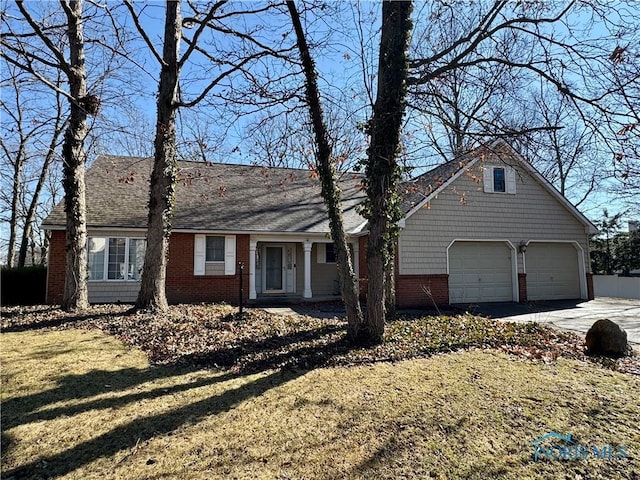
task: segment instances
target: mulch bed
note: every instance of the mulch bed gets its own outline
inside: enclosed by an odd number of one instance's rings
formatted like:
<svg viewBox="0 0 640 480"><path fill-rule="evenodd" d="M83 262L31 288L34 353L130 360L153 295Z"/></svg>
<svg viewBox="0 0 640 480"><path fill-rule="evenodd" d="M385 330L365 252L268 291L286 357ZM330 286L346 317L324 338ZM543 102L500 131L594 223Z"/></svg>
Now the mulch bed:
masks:
<svg viewBox="0 0 640 480"><path fill-rule="evenodd" d="M636 356L614 359L586 355L583 336L534 323L511 323L488 319L470 314L442 315L419 314L395 319L387 323L383 344L365 348L352 348L346 340L346 324L342 318L318 318L308 315L276 315L257 308L247 310L241 319L237 316L237 308L226 305L173 305L167 313L157 314L143 312L131 313L129 305L95 305L82 314L67 313L53 306L2 307L2 332L75 328L98 329L142 350L153 364L171 364L228 369L245 374L275 368L309 368L402 360L473 348L500 350L527 360L551 362L560 357L594 362L607 368L640 376L640 357Z"/></svg>

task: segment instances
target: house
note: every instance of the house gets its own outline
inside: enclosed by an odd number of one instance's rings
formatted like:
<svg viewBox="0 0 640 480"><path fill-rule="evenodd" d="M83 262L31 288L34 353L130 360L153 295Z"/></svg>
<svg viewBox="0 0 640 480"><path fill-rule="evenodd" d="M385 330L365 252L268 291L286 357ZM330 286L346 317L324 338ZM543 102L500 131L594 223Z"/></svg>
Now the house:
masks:
<svg viewBox="0 0 640 480"><path fill-rule="evenodd" d="M593 298L587 239L597 229L504 141L498 141L440 166L402 185L403 210L396 262L397 303L399 307L419 307L457 303ZM239 293L239 261L244 264L245 299L259 302L277 299L293 301L339 298L339 286L327 216L316 176L313 171L241 165L180 162L180 179L177 191L167 270L166 290L169 302L227 301L236 304ZM90 302L133 302L137 295L144 257L148 186L152 159L100 156L86 173L88 230L89 296ZM364 198L361 174L343 173L340 182L343 193L345 230L349 235L356 273L362 282L367 277L366 258L367 223L356 210ZM53 304L59 302L63 293L65 221L62 205L57 205L44 223L51 235L47 299Z"/></svg>

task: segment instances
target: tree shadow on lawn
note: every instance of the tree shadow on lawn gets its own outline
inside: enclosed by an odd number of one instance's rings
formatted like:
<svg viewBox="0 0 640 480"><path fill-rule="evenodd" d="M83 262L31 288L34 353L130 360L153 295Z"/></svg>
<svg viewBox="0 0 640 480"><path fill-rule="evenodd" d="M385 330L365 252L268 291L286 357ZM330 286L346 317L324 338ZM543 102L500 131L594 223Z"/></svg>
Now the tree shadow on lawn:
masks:
<svg viewBox="0 0 640 480"><path fill-rule="evenodd" d="M348 352L352 347L346 339L346 330L344 325L331 324L320 327L306 330L299 330L283 335L276 335L259 339L245 338L226 348L215 348L183 355L176 359L176 363L195 366L232 368L245 374L254 373L270 369L287 367L308 369L324 365L335 355Z"/></svg>
<svg viewBox="0 0 640 480"><path fill-rule="evenodd" d="M38 330L57 328L66 325L72 325L87 320L95 320L118 316L123 314L118 312L101 312L89 311L85 313L74 314L61 310L60 307L54 306L29 311L30 314L54 315L54 318L48 318L38 321L31 321L23 323L13 323L25 314L16 309L16 311L2 312L3 326L2 333L15 333Z"/></svg>
<svg viewBox="0 0 640 480"><path fill-rule="evenodd" d="M261 395L269 390L306 374L310 367L324 364L334 355L349 348L344 336L330 336L341 327L330 325L321 328L293 333L289 335L269 337L261 340L246 340L228 349L183 356L179 362L191 365L156 366L145 369L128 368L116 371L95 370L82 375L71 375L61 378L57 387L47 391L3 401L2 418L3 428L2 445L5 452L11 447L11 435L5 431L30 422L52 420L61 416L72 416L93 410L115 408L144 400L155 399L259 372L270 371L267 375L231 390L163 413L137 419L55 455L35 459L29 463L3 472L3 478L35 478L65 475L101 457L109 456L159 435L170 433L186 423L196 422L206 417L227 411L246 400ZM126 394L119 397L88 400L93 396L121 391L156 380L198 371L196 365L209 364L235 358L234 369L220 375L147 391ZM47 405L84 398L88 401L43 410ZM261 352L257 357L246 358L238 362L244 352ZM306 368L281 368L286 367L306 366ZM310 345L311 340L321 341Z"/></svg>
<svg viewBox="0 0 640 480"><path fill-rule="evenodd" d="M163 434L169 433L188 423L195 423L207 417L229 411L244 401L261 395L270 389L291 381L305 374L303 370L274 371L249 383L214 396L173 409L164 413L147 416L118 427L57 454L37 459L19 467L3 472L3 478L37 478L44 477L48 478L66 475L83 466L88 464L101 457L107 457Z"/></svg>

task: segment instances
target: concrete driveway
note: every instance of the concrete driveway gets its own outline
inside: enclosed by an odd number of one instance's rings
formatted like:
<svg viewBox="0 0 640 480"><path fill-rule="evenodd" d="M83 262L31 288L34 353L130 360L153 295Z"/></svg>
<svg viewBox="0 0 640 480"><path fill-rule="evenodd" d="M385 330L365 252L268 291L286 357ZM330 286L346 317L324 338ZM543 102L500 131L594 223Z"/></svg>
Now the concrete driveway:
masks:
<svg viewBox="0 0 640 480"><path fill-rule="evenodd" d="M586 333L593 323L597 320L605 318L615 322L626 330L629 342L640 344L640 300L632 300L612 298L598 298L591 301L552 301L536 304L498 303L468 305L464 307L468 311L492 318L509 321L524 322L533 321L543 323L549 323L561 328Z"/></svg>

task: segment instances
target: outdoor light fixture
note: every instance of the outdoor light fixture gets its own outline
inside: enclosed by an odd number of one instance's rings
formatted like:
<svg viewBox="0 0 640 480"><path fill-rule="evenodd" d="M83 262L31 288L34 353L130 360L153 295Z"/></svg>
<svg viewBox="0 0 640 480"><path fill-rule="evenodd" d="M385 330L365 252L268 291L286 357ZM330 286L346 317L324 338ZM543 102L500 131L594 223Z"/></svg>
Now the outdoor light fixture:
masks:
<svg viewBox="0 0 640 480"><path fill-rule="evenodd" d="M518 251L523 254L526 252L527 247L527 243L523 240L519 243Z"/></svg>

